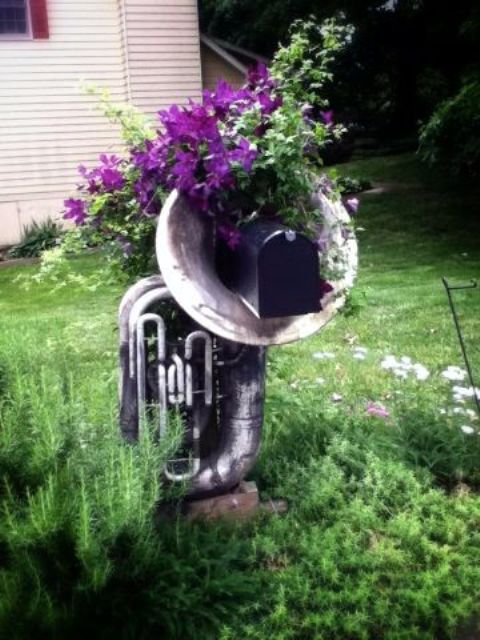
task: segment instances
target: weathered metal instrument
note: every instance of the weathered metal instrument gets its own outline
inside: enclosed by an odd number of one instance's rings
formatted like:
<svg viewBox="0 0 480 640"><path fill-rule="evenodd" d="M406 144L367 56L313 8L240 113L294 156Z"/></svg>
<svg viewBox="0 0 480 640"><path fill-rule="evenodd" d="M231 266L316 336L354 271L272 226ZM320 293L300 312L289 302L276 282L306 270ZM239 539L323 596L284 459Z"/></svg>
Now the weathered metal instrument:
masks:
<svg viewBox="0 0 480 640"><path fill-rule="evenodd" d="M301 339L319 330L343 303L344 280L334 283L334 291L322 299L322 308L319 312L276 318L259 318L242 298L223 285L215 269L211 222L190 210L184 199L174 192L168 199L160 216L157 235L157 257L162 275L143 279L128 290L120 305L121 426L124 436L131 441L137 439L147 420L157 420L159 437L164 437L169 427L169 417L174 410L181 416L185 429L185 454L167 464L164 470L165 479L174 482L187 482L190 496L208 495L227 491L239 483L253 466L260 447L265 387L266 347ZM173 305L183 317L184 334L177 336L159 308L166 303ZM353 236L343 238L342 242L350 243L350 278L356 267L356 242ZM348 215L341 206L334 214L340 220Z"/></svg>

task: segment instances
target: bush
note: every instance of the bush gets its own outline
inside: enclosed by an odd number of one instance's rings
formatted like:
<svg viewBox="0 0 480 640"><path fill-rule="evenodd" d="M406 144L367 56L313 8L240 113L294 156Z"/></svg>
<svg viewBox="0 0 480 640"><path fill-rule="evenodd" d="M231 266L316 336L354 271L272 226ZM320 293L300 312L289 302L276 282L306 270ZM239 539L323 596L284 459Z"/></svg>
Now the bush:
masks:
<svg viewBox="0 0 480 640"><path fill-rule="evenodd" d="M20 243L11 249L8 253L9 257L16 258L27 258L38 257L45 251L58 245L63 234L61 226L50 218L46 219L48 220L39 223L35 221L29 225L24 227Z"/></svg>
<svg viewBox="0 0 480 640"><path fill-rule="evenodd" d="M452 170L455 174L469 178L474 178L480 175L480 113L478 107L480 103L480 76L474 76L467 81L457 95L441 103L428 122L421 130L419 152L422 159L431 164L439 162L445 162L450 164Z"/></svg>
<svg viewBox="0 0 480 640"><path fill-rule="evenodd" d="M279 49L269 69L261 63L249 70L245 85L237 91L221 80L213 92L205 91L202 102L193 102L158 112L160 128L149 127L141 116L130 109L116 109L103 100L104 111L122 125L125 148L121 155L101 153L98 165L92 168L78 167L81 179L74 196L65 200L64 217L74 222L77 228L74 232L77 245L93 241L105 248L106 263L132 278L151 273L154 268L154 237L157 219L168 193L176 189L188 202L192 210L215 221L215 229L222 240L234 249L242 239L240 227L256 217L277 220L317 240L326 222L322 210L311 202L311 194L321 188L333 197L332 184L318 187L318 174L324 151L343 135L345 127L335 122L322 88L332 79L331 67L337 53L345 47L350 33L349 28L331 19L320 25L312 21L293 23L290 44ZM66 251L73 247L68 237L63 247ZM316 45L311 41L316 34Z"/></svg>
<svg viewBox="0 0 480 640"><path fill-rule="evenodd" d="M442 492L431 488L428 478L419 479L400 462L384 460L342 437L334 437L322 458L306 457L302 466L290 465L284 472L282 494L290 499L290 512L285 518L272 520L268 526L259 527L254 541L255 559L264 587L261 601L250 606L241 625L229 623L222 640L241 638L280 640L374 638L430 640L453 637L457 623L475 610L478 591L480 548L478 537L473 540L471 536L480 515L478 500L447 498Z"/></svg>

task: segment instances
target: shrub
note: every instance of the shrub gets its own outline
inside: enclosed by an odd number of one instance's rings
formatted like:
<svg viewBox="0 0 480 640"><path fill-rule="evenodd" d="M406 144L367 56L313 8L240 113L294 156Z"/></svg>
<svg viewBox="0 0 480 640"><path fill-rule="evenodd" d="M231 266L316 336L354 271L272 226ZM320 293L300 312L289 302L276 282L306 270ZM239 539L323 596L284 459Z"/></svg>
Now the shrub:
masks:
<svg viewBox="0 0 480 640"><path fill-rule="evenodd" d="M475 610L478 591L480 548L478 537L472 538L480 512L479 500L466 497L460 500L446 497L441 491L432 489L427 477L419 479L400 462L384 460L342 437L334 437L322 458L306 457L302 466L292 465L285 470L281 492L290 499L290 511L286 517L269 521L269 526L258 526L254 542L256 566L263 581L262 599L245 610L245 620L227 625L221 640L243 638L281 640L362 638L423 639L452 638L459 621Z"/></svg>
<svg viewBox="0 0 480 640"><path fill-rule="evenodd" d="M478 108L480 101L480 76L473 76L468 79L457 95L441 103L425 126L421 130L419 152L422 159L431 164L439 162L444 162L449 164L453 172L458 175L473 178L480 175L480 116Z"/></svg>
<svg viewBox="0 0 480 640"><path fill-rule="evenodd" d="M24 227L21 240L16 246L9 250L8 255L13 258L25 258L38 257L45 251L54 247L59 244L63 233L61 226L50 218L42 222L33 221L30 225Z"/></svg>
<svg viewBox="0 0 480 640"><path fill-rule="evenodd" d="M320 208L313 205L310 195L319 188L317 173L323 150L342 135L344 128L335 122L326 97L321 95L324 84L332 78L331 67L336 53L344 47L350 30L334 20L327 20L321 26L311 21L294 24L289 45L280 48L270 68L260 65L250 69L246 84L236 91L225 82L220 82L214 92L205 91L203 102L159 111L159 130L148 128L138 114L109 106L104 109L112 119L119 113L126 144L125 153L120 155L102 154L98 165L92 168L79 167L81 181L76 195L66 200L64 216L77 224L77 239L103 244L111 263L133 277L147 274L153 270L153 239L157 218L167 194L176 188L187 200L193 209L213 220L219 236L233 248L241 238L238 227L256 217L273 218L316 239L325 221ZM334 196L331 181L319 186ZM311 45L311 36L315 33L320 44Z"/></svg>

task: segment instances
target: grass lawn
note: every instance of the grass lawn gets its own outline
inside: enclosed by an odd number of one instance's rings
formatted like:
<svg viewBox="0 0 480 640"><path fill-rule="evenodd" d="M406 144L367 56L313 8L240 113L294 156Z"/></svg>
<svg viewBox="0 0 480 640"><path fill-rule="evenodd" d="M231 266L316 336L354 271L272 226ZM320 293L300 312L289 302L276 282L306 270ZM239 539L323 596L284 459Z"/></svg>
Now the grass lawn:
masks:
<svg viewBox="0 0 480 640"><path fill-rule="evenodd" d="M50 637L152 638L160 633L167 638L276 639L456 638L458 627L478 611L480 575L480 426L472 399L454 400L453 385L468 386L468 382L446 380L441 374L449 365L463 366L441 277L462 283L480 277L480 243L479 192L452 184L446 175L429 171L408 154L360 161L338 168L343 173L381 183L381 189L363 195L358 219L360 252L359 282L347 310L318 335L301 343L270 350L265 432L260 460L252 475L265 496L288 498L290 509L285 517L265 516L246 524L189 525L153 521L154 504L163 494L155 473L167 453L148 438L138 448L125 446L118 437L116 422L117 383L116 312L122 290L109 285L90 292L65 288L53 294L45 283L24 291L13 280L36 267L0 269L0 478L0 636L13 638ZM480 380L480 289L455 294L474 369ZM403 372L380 366L386 357L405 358ZM76 263L82 272L94 269L97 258L91 256ZM367 412L373 403L383 417Z"/></svg>

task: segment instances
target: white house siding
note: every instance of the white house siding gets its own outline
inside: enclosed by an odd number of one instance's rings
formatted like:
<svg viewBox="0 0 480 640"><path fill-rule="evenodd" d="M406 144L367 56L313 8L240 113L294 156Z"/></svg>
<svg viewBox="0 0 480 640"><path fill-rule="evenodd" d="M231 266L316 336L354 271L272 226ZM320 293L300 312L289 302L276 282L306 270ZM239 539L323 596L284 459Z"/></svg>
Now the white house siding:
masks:
<svg viewBox="0 0 480 640"><path fill-rule="evenodd" d="M118 148L119 132L95 109L96 99L83 94L79 88L81 80L109 89L115 101L131 100L135 105L152 114L160 107L201 95L201 81L198 24L196 0L48 0L50 38L46 40L0 40L0 246L18 242L23 226L32 220L60 214L62 201L75 187L78 163L94 163L100 152Z"/></svg>
<svg viewBox="0 0 480 640"><path fill-rule="evenodd" d="M160 108L176 103L185 103L189 98L200 99L202 87L198 17L196 0L124 0L130 91L133 104L149 114L155 114Z"/></svg>

